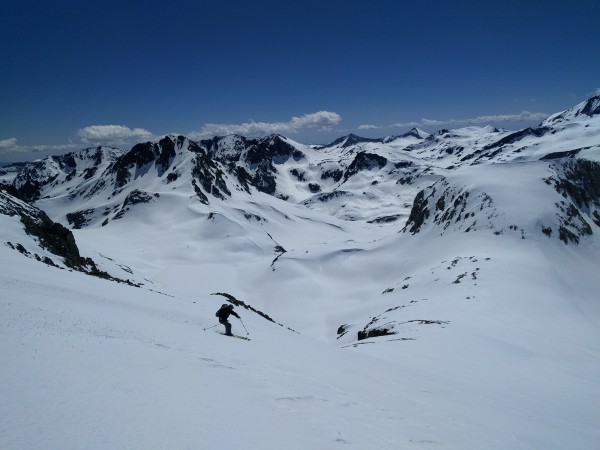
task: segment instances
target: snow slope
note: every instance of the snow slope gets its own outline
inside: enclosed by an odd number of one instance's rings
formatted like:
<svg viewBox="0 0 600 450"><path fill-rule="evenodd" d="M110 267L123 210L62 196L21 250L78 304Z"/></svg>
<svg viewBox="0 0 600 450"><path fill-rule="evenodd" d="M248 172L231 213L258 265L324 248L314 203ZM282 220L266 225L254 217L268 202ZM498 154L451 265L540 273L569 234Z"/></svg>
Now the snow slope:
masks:
<svg viewBox="0 0 600 450"><path fill-rule="evenodd" d="M536 297L540 282L552 282L545 269L531 266L531 284L519 288L519 297L506 278L516 275L503 260L515 261L511 247L481 267L481 276L500 291L506 301L498 305L491 294L473 299L461 298L460 291L443 295L435 286L419 290L419 315L449 320L448 328L432 325L428 333L420 332L417 324L403 326L400 338L415 339L343 348L299 335L238 307L252 342L229 338L203 328L215 325L214 313L224 298L202 294L194 298L148 291L46 266L26 257L17 258L6 245L0 251L3 269L0 278L3 291L0 322L3 369L0 375L0 443L2 448L121 449L197 448L316 449L347 448L399 449L444 448L531 449L593 448L600 438L598 431L598 339L597 306L580 299L571 303L562 295L573 290L565 278L553 284L564 288L548 299ZM2 240L25 241L19 227L2 222ZM455 265L460 270L474 261L472 257ZM234 331L246 335L239 322L234 319Z"/></svg>

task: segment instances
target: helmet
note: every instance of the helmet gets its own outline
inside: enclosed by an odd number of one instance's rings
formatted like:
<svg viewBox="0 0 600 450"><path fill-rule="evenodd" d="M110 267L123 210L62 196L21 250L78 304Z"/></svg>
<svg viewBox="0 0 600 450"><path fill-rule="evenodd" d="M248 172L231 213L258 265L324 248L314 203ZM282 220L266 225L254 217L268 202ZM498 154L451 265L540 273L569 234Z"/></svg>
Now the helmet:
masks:
<svg viewBox="0 0 600 450"><path fill-rule="evenodd" d="M233 304L229 304L228 307L229 309L233 309L234 305L233 307Z"/></svg>
<svg viewBox="0 0 600 450"><path fill-rule="evenodd" d="M228 304L224 304L223 303L222 308L227 308L231 305Z"/></svg>

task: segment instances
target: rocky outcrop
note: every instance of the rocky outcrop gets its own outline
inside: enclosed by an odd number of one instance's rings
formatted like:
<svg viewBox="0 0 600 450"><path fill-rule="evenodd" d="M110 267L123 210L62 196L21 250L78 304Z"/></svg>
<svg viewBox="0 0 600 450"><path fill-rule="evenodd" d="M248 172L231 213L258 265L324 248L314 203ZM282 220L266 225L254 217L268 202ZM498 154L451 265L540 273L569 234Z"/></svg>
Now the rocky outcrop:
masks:
<svg viewBox="0 0 600 450"><path fill-rule="evenodd" d="M11 195L8 190L0 187L0 214L19 217L26 233L36 239L40 247L62 259L65 265L70 268L103 278L113 278L105 272L99 270L93 260L81 256L72 232L62 225L54 222L42 211ZM10 246L29 256L30 252L26 251L24 245L17 243L10 243ZM36 259L55 266L57 265L47 257L42 258L34 254Z"/></svg>
<svg viewBox="0 0 600 450"><path fill-rule="evenodd" d="M355 135L351 133L351 134L341 137L335 140L331 143L322 148L330 148L335 147L346 148L362 143L380 143L384 140L376 138L367 138Z"/></svg>
<svg viewBox="0 0 600 450"><path fill-rule="evenodd" d="M365 152L359 152L349 166L344 174L344 181L346 181L352 176L356 174L361 171L368 170L380 170L386 166L388 161L385 157L376 154Z"/></svg>
<svg viewBox="0 0 600 450"><path fill-rule="evenodd" d="M168 170L176 155L176 149L181 149L185 140L183 136L174 137L168 136L155 143L149 142L137 144L127 153L117 160L111 169L115 174L116 178L115 185L117 189L121 188L129 182L132 178L136 178L143 175L154 164L158 177L162 177Z"/></svg>
<svg viewBox="0 0 600 450"><path fill-rule="evenodd" d="M550 184L564 199L556 204L559 221L557 229L559 239L565 243L579 243L582 237L590 236L594 233L592 225L600 228L600 163L581 159L566 159L551 167L555 170L556 175L545 179L546 183ZM545 226L545 234L551 236L553 230L551 226Z"/></svg>

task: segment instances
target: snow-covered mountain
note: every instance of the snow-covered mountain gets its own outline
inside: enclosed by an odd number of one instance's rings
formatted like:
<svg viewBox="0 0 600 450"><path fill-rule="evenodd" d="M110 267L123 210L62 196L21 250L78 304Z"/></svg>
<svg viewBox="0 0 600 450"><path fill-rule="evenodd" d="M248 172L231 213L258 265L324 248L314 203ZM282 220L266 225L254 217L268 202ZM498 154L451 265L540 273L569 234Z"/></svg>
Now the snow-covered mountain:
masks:
<svg viewBox="0 0 600 450"><path fill-rule="evenodd" d="M232 135L200 141L173 135L136 145L129 151L100 147L3 169L0 203L3 309L1 350L12 368L0 376L11 410L1 408L0 443L12 448L65 447L80 448L375 448L595 448L599 435L600 287L600 97L594 97L568 110L551 116L538 127L515 132L487 127L469 127L430 134L414 129L402 135L370 140L351 134L324 146L304 145L278 134L256 139ZM66 387L33 373L68 376L82 394L91 378L100 391L82 396L107 416L115 404L120 412L112 419L88 411L78 422L82 430L111 430L117 422L134 426L104 440L97 434L75 433L69 442L66 421L81 404ZM72 234L84 262L75 268L27 229L25 216ZM216 324L214 312L224 301L236 304L253 341L228 340L203 329ZM268 424L278 430L268 441L257 439L256 428ZM42 411L58 418L58 424L30 414L41 403ZM46 407L57 395L68 398L55 412ZM27 435L28 420L43 432ZM175 377L183 381L156 394ZM234 320L234 331L245 335L246 329ZM118 383L109 373L120 363ZM134 410L144 409L143 420L134 419ZM252 405L240 409L237 398ZM222 434L231 427L239 434ZM48 355L61 355L59 364Z"/></svg>

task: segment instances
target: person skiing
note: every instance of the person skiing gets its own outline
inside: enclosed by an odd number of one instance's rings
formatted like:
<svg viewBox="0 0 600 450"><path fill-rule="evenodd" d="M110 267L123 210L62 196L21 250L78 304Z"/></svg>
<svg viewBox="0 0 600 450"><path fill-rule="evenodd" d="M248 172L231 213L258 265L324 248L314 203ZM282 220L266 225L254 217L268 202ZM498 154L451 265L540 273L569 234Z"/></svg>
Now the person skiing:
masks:
<svg viewBox="0 0 600 450"><path fill-rule="evenodd" d="M227 320L230 315L233 315L239 319L240 317L233 309L233 304L223 304L219 310L215 314L219 319L219 323L225 326L225 331L226 329L225 335L230 336L234 336L231 332L231 323Z"/></svg>

